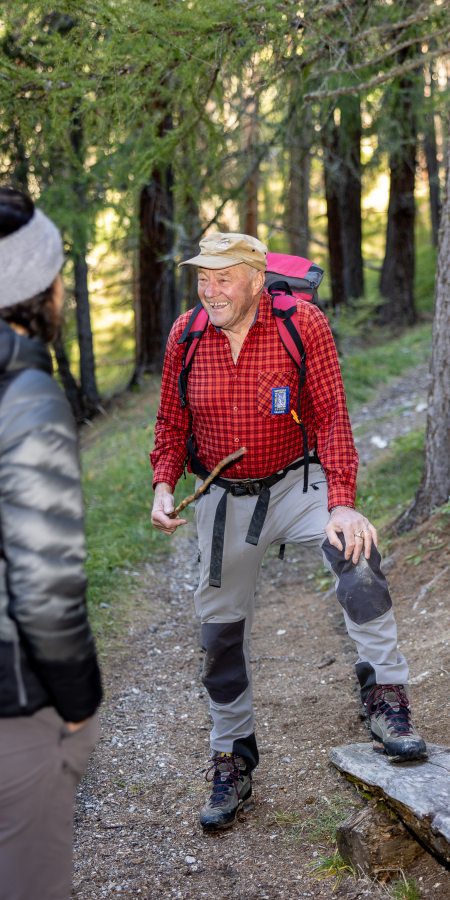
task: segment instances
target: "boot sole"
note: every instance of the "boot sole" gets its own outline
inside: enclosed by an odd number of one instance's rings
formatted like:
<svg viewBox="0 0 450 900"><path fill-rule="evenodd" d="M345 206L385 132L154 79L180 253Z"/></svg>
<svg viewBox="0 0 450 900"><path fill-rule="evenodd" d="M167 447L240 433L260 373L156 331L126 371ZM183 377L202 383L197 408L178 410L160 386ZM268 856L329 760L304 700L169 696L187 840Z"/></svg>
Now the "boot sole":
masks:
<svg viewBox="0 0 450 900"><path fill-rule="evenodd" d="M230 828L236 823L237 819L237 814L242 808L250 799L252 795L252 788L249 792L245 797L242 797L236 809L234 818L228 822L224 823L204 823L200 822L203 831L208 831L213 832L218 831L222 831L226 830Z"/></svg>

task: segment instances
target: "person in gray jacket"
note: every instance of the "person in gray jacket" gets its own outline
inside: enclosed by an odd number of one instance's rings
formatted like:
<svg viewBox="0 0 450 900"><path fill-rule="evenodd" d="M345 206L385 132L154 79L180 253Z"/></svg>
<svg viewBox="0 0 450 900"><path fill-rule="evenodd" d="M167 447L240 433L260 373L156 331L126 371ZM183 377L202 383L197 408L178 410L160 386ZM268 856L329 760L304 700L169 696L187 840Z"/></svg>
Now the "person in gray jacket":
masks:
<svg viewBox="0 0 450 900"><path fill-rule="evenodd" d="M23 193L0 188L0 900L68 900L71 888L74 791L98 736L97 708L101 699L100 673L86 609L85 544L77 434L68 402L52 376L52 360L46 345L53 339L61 317L63 285L60 273L63 262L63 248L58 229Z"/></svg>

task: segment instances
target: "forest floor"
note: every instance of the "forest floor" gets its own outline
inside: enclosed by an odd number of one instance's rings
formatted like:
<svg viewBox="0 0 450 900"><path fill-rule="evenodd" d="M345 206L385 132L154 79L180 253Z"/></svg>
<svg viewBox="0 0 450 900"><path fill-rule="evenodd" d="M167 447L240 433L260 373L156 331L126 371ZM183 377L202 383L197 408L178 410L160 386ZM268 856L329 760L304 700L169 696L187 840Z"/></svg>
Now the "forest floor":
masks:
<svg viewBox="0 0 450 900"><path fill-rule="evenodd" d="M258 588L252 647L257 736L261 757L254 779L254 807L239 814L238 824L225 833L203 835L198 822L199 810L208 792L204 777L208 759L210 719L201 674L203 655L192 595L197 579L197 544L192 521L174 537L170 551L143 562L128 573L134 584L132 610L128 609L123 632L113 640L103 665L105 697L101 712L103 734L78 792L73 897L82 900L119 896L126 898L227 898L235 900L330 898L393 897L393 887L345 875L333 891L335 879L315 880L313 864L334 852L334 828L365 801L330 765L327 752L333 746L368 740L354 672L355 650L345 631L342 614L327 573L315 557L292 545L284 562L277 560L275 547L265 560ZM450 746L449 688L450 670L450 517L440 513L415 532L383 545L399 630L399 644L411 665L413 718L425 740ZM381 389L373 401L352 416L362 461L370 465L374 455L390 452L379 444L423 424L427 374L418 370ZM418 892L394 896L450 900L450 872L425 853L404 874L415 879ZM422 592L439 573L441 577Z"/></svg>

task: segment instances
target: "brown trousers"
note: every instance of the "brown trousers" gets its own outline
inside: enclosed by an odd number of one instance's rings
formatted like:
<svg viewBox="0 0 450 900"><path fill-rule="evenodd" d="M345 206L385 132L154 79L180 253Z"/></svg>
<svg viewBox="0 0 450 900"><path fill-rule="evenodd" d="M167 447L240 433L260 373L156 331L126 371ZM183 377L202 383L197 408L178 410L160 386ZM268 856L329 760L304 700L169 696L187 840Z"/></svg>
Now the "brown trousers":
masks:
<svg viewBox="0 0 450 900"><path fill-rule="evenodd" d="M99 735L99 721L96 715L79 731L69 735L65 724L54 708L47 707L28 717L0 718L0 900L68 900L71 890L74 799L75 789L82 777L91 752Z"/></svg>

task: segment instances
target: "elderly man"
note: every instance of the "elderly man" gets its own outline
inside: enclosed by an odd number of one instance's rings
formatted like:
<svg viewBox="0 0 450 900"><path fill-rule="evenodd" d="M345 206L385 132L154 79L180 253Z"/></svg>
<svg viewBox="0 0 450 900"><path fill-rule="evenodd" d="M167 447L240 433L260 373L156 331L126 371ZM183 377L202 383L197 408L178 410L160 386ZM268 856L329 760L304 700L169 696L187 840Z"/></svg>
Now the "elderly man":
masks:
<svg viewBox="0 0 450 900"><path fill-rule="evenodd" d="M279 336L270 297L264 290L267 247L255 238L238 234L211 234L200 241L200 255L181 264L198 267L198 293L209 320L204 332L196 331L190 310L174 323L167 345L153 454L155 498L151 522L168 535L186 521L169 517L174 505L173 491L182 472L188 443L191 470L203 480L222 458L244 445L248 453L229 468L197 502L196 516L199 542L200 580L195 595L196 609L202 624L202 645L206 652L202 680L209 693L212 721L210 778L213 790L199 817L204 830L224 829L235 823L237 811L251 795L252 771L259 762L255 736L249 647L256 584L264 553L272 543L298 543L318 553L336 577L336 594L343 607L347 629L359 653L356 672L370 720L374 747L394 762L427 757L425 744L412 725L407 694L408 666L397 646L396 626L387 584L380 569L376 530L355 507L357 457L348 416L337 355L327 319L311 302L297 300L298 325L306 354L306 380L302 392L302 422L306 430L309 477L304 479L304 444L297 417L298 369ZM195 336L197 343L188 365L185 355ZM182 406L177 394L181 372Z"/></svg>

